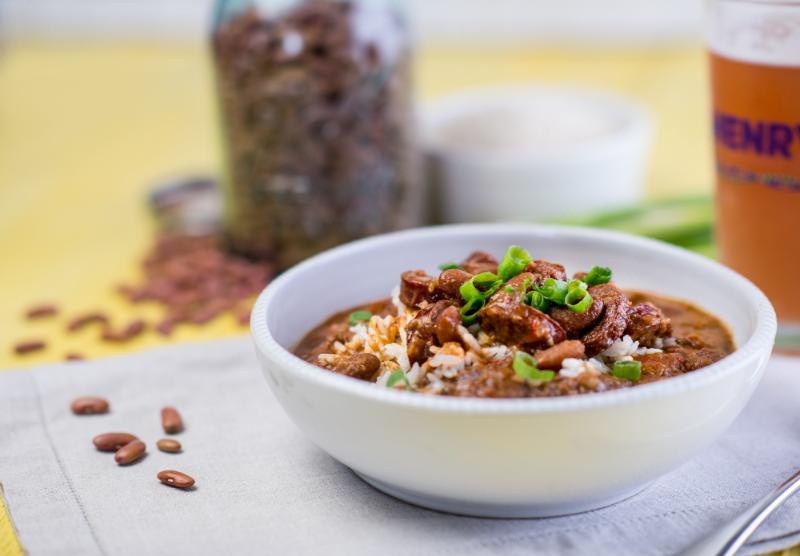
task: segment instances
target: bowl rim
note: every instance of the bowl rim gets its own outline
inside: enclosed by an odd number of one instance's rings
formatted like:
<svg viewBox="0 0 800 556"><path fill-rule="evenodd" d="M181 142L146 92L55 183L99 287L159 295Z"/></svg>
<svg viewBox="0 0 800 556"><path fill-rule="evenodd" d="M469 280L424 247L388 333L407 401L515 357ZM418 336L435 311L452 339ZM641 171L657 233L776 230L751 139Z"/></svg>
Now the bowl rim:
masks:
<svg viewBox="0 0 800 556"><path fill-rule="evenodd" d="M674 395L705 386L736 372L743 365L762 356L767 357L773 346L777 327L776 315L767 297L750 281L722 264L687 250L655 240L607 230L554 225L528 224L457 224L418 228L374 236L354 241L320 253L292 267L273 281L259 295L251 315L251 332L257 349L268 359L268 364L279 364L291 373L339 393L406 408L416 408L448 413L475 414L532 414L587 410L639 402ZM419 240L442 235L458 236L467 232L485 234L532 233L555 233L577 238L590 236L594 239L630 245L683 257L692 265L706 268L721 275L747 293L747 297L741 299L757 312L754 333L736 351L711 365L683 375L634 387L590 394L560 397L511 399L435 396L378 387L374 384L326 371L299 358L277 343L269 330L267 319L273 300L296 276L320 264L335 261L339 256L389 241Z"/></svg>

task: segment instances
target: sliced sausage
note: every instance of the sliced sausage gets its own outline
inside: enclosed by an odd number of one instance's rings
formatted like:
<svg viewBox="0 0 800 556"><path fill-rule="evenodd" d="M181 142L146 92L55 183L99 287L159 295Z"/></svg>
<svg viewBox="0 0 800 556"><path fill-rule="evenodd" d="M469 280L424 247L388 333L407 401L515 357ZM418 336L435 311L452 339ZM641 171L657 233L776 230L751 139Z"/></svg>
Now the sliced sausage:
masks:
<svg viewBox="0 0 800 556"><path fill-rule="evenodd" d="M622 336L628 324L628 311L631 304L623 292L611 284L602 284L588 288L588 293L595 299L601 300L604 305L603 311L600 319L589 332L582 337L586 350L586 356L592 357L608 348L611 344Z"/></svg>
<svg viewBox="0 0 800 556"><path fill-rule="evenodd" d="M655 353L643 355L638 359L641 363L641 369L643 377L653 377L658 378L671 376L681 374L686 369L687 357L683 351L677 351L670 353Z"/></svg>
<svg viewBox="0 0 800 556"><path fill-rule="evenodd" d="M657 338L670 336L672 331L671 321L663 314L661 310L654 305L648 302L635 305L628 310L628 317L629 321L625 333L631 336L633 340L638 341L640 345L650 347L654 345Z"/></svg>
<svg viewBox="0 0 800 556"><path fill-rule="evenodd" d="M363 380L371 380L380 367L380 361L377 356L369 353L357 353L338 358L334 365L334 370L339 373L355 378Z"/></svg>
<svg viewBox="0 0 800 556"><path fill-rule="evenodd" d="M441 273L436 280L434 287L435 291L440 294L441 297L456 300L461 300L460 288L464 283L471 279L473 275L461 269L450 269Z"/></svg>
<svg viewBox="0 0 800 556"><path fill-rule="evenodd" d="M468 256L461 264L461 267L467 272L474 275L483 272L491 272L496 274L498 269L498 261L491 254L481 251L475 251Z"/></svg>
<svg viewBox="0 0 800 556"><path fill-rule="evenodd" d="M526 271L533 275L534 283L541 284L545 279L550 278L561 280L567 280L567 275L564 266L559 264L550 262L545 260L533 260L528 263Z"/></svg>
<svg viewBox="0 0 800 556"><path fill-rule="evenodd" d="M436 344L437 340L438 324L446 310L451 307L455 308L451 301L442 300L420 310L414 318L407 326L407 354L411 362L423 362L430 356L430 347ZM444 330L447 325L442 324Z"/></svg>
<svg viewBox="0 0 800 556"><path fill-rule="evenodd" d="M585 351L584 345L579 340L567 340L541 351L535 355L538 367L542 369L548 369L557 370L561 369L563 359L572 358L580 359L584 357Z"/></svg>
<svg viewBox="0 0 800 556"><path fill-rule="evenodd" d="M412 307L418 307L421 301L434 302L436 297L433 290L434 278L421 270L402 272L399 298L403 304Z"/></svg>
<svg viewBox="0 0 800 556"><path fill-rule="evenodd" d="M498 292L494 294L480 314L482 328L488 333L493 334L498 341L508 344L523 345L532 347L545 348L561 342L566 339L566 335L562 327L555 321L540 311L523 303L521 292L517 291L510 293L501 288ZM508 286L521 288L525 281L531 278L530 273L523 273L508 282Z"/></svg>
<svg viewBox="0 0 800 556"><path fill-rule="evenodd" d="M550 309L549 315L562 326L570 338L578 338L581 332L595 323L602 313L604 305L603 300L594 298L592 304L582 313L577 313L566 307L559 306L555 306Z"/></svg>

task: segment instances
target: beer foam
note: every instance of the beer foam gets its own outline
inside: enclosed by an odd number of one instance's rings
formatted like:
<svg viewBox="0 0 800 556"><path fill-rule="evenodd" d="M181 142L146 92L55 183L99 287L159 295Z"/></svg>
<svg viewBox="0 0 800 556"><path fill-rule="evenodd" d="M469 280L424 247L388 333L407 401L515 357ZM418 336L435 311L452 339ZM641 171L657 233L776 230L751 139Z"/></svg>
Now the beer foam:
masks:
<svg viewBox="0 0 800 556"><path fill-rule="evenodd" d="M800 67L800 2L784 3L766 1L734 2L717 0L712 7L708 38L709 48L718 55L744 62L757 64Z"/></svg>

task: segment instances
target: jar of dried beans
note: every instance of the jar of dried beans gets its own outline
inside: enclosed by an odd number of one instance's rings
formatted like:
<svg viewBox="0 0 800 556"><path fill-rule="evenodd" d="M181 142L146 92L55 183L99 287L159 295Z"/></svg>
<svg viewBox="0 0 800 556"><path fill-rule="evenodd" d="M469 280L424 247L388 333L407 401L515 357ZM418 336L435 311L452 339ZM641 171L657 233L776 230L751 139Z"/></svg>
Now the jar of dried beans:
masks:
<svg viewBox="0 0 800 556"><path fill-rule="evenodd" d="M363 236L415 225L420 215L420 186L412 143L410 45L401 0L219 0L212 37L225 149L226 166L224 227L231 249L251 257L272 259L280 270L320 250Z"/></svg>

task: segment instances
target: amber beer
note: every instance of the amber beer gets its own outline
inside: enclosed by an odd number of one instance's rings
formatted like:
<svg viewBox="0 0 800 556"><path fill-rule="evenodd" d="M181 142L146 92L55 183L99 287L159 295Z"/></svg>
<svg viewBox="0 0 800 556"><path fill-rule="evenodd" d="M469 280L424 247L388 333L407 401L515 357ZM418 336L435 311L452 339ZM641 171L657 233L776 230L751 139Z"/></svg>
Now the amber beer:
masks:
<svg viewBox="0 0 800 556"><path fill-rule="evenodd" d="M791 349L800 348L800 3L729 0L720 0L713 5L710 41L710 60L716 168L717 241L722 261L749 278L763 290L774 304L780 323L779 346Z"/></svg>

